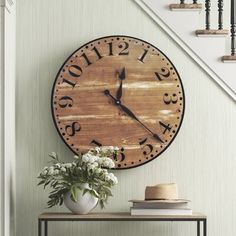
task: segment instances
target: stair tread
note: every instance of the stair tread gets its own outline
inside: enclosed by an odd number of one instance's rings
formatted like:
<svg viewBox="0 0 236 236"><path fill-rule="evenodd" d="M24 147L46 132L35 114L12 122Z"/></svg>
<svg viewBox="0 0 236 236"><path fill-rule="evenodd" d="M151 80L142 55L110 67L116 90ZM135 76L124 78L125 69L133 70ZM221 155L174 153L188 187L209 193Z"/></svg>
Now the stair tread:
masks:
<svg viewBox="0 0 236 236"><path fill-rule="evenodd" d="M169 7L171 10L201 10L202 8L202 4L170 4Z"/></svg>
<svg viewBox="0 0 236 236"><path fill-rule="evenodd" d="M220 29L222 30L216 29L211 29L209 30L203 29L201 30L196 30L196 34L197 36L201 35L208 36L208 35L211 36L215 36L219 35L220 37L220 35L225 36L223 35L227 36L229 34L229 30L225 29Z"/></svg>
<svg viewBox="0 0 236 236"><path fill-rule="evenodd" d="M225 62L236 62L236 55L226 55L222 57L222 61Z"/></svg>

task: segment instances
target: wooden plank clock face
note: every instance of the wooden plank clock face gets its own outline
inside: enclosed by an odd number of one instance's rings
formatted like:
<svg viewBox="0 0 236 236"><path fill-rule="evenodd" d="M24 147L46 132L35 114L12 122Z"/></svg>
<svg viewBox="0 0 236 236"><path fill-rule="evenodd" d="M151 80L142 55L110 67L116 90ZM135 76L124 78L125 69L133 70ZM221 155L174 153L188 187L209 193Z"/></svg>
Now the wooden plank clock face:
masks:
<svg viewBox="0 0 236 236"><path fill-rule="evenodd" d="M114 157L117 169L124 169L138 166L156 158L167 148L176 136L181 125L184 113L184 90L179 75L171 61L156 47L140 39L126 36L110 36L94 40L86 44L74 52L65 62L58 73L52 91L52 114L57 129L62 138L72 151L76 153L85 151L95 146L118 146L121 150L118 156Z"/></svg>

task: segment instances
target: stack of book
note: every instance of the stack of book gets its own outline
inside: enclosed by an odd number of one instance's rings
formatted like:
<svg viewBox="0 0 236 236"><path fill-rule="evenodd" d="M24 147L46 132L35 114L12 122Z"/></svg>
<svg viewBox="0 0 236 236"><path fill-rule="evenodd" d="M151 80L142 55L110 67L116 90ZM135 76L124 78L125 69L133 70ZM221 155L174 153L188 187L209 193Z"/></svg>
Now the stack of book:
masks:
<svg viewBox="0 0 236 236"><path fill-rule="evenodd" d="M178 199L180 200L131 200L129 201L133 203L133 205L130 209L131 215L192 215L192 211L188 206L189 200L182 200Z"/></svg>

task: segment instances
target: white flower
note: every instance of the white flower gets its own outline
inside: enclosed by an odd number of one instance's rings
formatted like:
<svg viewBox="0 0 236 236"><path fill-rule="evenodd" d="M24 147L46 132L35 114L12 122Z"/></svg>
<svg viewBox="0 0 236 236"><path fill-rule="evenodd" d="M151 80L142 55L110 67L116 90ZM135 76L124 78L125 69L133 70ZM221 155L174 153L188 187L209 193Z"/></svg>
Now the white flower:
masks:
<svg viewBox="0 0 236 236"><path fill-rule="evenodd" d="M59 170L55 170L53 174L56 175L60 174L59 173Z"/></svg>
<svg viewBox="0 0 236 236"><path fill-rule="evenodd" d="M109 149L109 147L104 146L102 147L101 148L102 153L103 152L107 152Z"/></svg>
<svg viewBox="0 0 236 236"><path fill-rule="evenodd" d="M110 173L106 176L106 180L111 181L115 184L117 184L118 183L118 179L117 178L113 173Z"/></svg>
<svg viewBox="0 0 236 236"><path fill-rule="evenodd" d="M109 146L108 148L111 152L114 151L114 147L113 146Z"/></svg>
<svg viewBox="0 0 236 236"><path fill-rule="evenodd" d="M100 174L102 171L102 169L100 168L96 168L95 172L96 174Z"/></svg>
<svg viewBox="0 0 236 236"><path fill-rule="evenodd" d="M65 167L61 167L61 169L59 169L63 172L66 172L66 168Z"/></svg>
<svg viewBox="0 0 236 236"><path fill-rule="evenodd" d="M94 163L96 159L95 158L95 157L91 155L89 159L89 163Z"/></svg>
<svg viewBox="0 0 236 236"><path fill-rule="evenodd" d="M79 159L79 156L78 155L74 155L75 160L76 159Z"/></svg>
<svg viewBox="0 0 236 236"><path fill-rule="evenodd" d="M53 175L54 173L54 169L52 165L51 167L49 167L48 171L48 175Z"/></svg>
<svg viewBox="0 0 236 236"><path fill-rule="evenodd" d="M96 162L95 162L92 164L96 167L98 167L98 163Z"/></svg>
<svg viewBox="0 0 236 236"><path fill-rule="evenodd" d="M111 168L115 167L115 165L113 161L109 158L103 157L105 158L101 158L100 164L104 167Z"/></svg>
<svg viewBox="0 0 236 236"><path fill-rule="evenodd" d="M106 176L108 173L108 172L106 169L102 169L102 173Z"/></svg>
<svg viewBox="0 0 236 236"><path fill-rule="evenodd" d="M62 164L58 163L54 165L59 168L62 166L60 165Z"/></svg>
<svg viewBox="0 0 236 236"><path fill-rule="evenodd" d="M88 164L88 170L94 170L97 166L99 164L95 163L91 163L93 164Z"/></svg>
<svg viewBox="0 0 236 236"><path fill-rule="evenodd" d="M91 154L87 153L82 156L82 161L86 163L89 162Z"/></svg>
<svg viewBox="0 0 236 236"><path fill-rule="evenodd" d="M101 149L100 147L96 147L94 148L97 153L98 153L102 150Z"/></svg>
<svg viewBox="0 0 236 236"><path fill-rule="evenodd" d="M114 176L114 178L112 180L114 184L118 184L118 180L116 176Z"/></svg>
<svg viewBox="0 0 236 236"><path fill-rule="evenodd" d="M91 163L91 164L98 161L99 157L91 154L92 153L87 153L82 156L82 161L86 163Z"/></svg>
<svg viewBox="0 0 236 236"><path fill-rule="evenodd" d="M101 156L98 160L98 162L101 166L103 164L104 160L103 156L102 158Z"/></svg>
<svg viewBox="0 0 236 236"><path fill-rule="evenodd" d="M69 168L73 167L72 166L72 164L70 163L66 163L65 162L64 167Z"/></svg>
<svg viewBox="0 0 236 236"><path fill-rule="evenodd" d="M119 148L117 147L111 146L107 146L109 147L104 147L101 149L105 152L109 151L112 152L119 150Z"/></svg>
<svg viewBox="0 0 236 236"><path fill-rule="evenodd" d="M105 160L103 163L104 168L105 167L109 167L110 163L108 160Z"/></svg>

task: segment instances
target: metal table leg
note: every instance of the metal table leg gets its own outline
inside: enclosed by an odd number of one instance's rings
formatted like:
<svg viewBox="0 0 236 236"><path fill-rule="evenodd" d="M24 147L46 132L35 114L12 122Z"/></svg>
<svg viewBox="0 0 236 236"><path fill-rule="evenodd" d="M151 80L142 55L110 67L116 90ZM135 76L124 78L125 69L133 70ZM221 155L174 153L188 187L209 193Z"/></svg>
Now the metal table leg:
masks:
<svg viewBox="0 0 236 236"><path fill-rule="evenodd" d="M198 219L197 224L197 236L200 236L200 221Z"/></svg>
<svg viewBox="0 0 236 236"><path fill-rule="evenodd" d="M40 220L38 220L38 236L41 236L42 234L42 221Z"/></svg>
<svg viewBox="0 0 236 236"><path fill-rule="evenodd" d="M44 221L44 236L48 236L48 222L46 221Z"/></svg>
<svg viewBox="0 0 236 236"><path fill-rule="evenodd" d="M206 236L207 236L207 222L206 218L203 222L203 235Z"/></svg>

